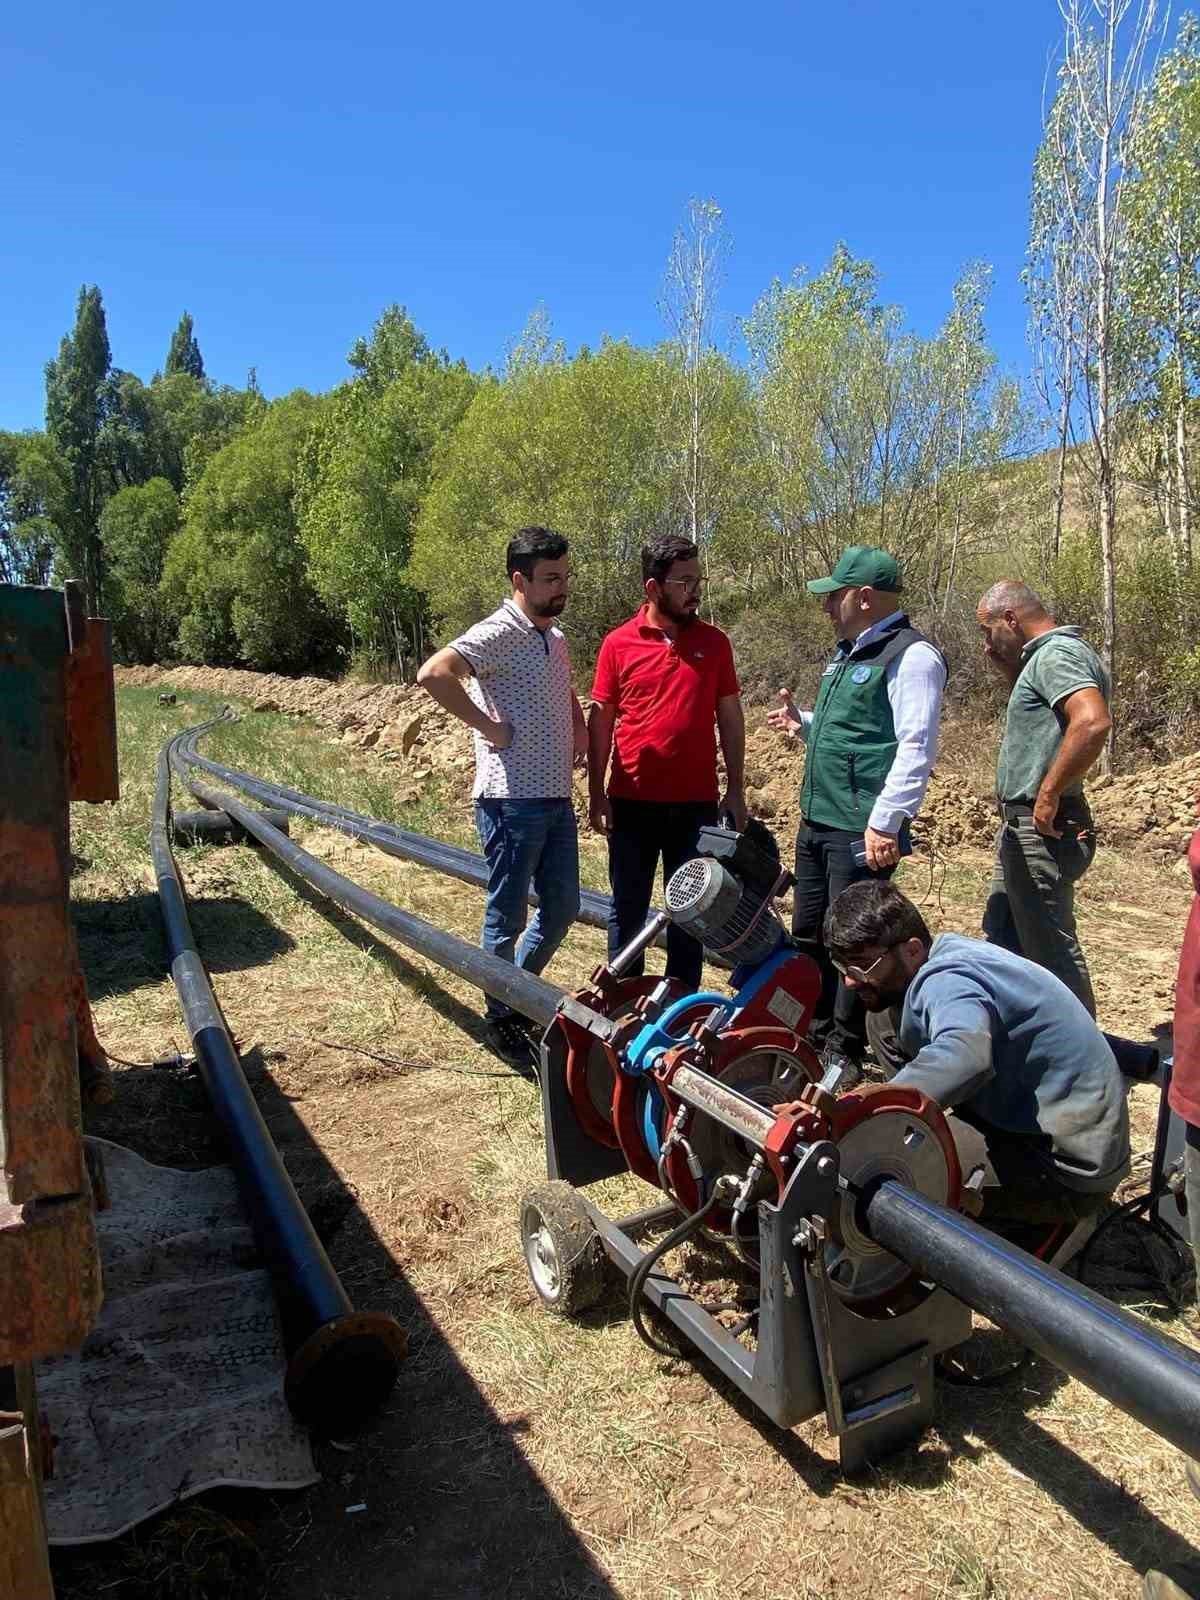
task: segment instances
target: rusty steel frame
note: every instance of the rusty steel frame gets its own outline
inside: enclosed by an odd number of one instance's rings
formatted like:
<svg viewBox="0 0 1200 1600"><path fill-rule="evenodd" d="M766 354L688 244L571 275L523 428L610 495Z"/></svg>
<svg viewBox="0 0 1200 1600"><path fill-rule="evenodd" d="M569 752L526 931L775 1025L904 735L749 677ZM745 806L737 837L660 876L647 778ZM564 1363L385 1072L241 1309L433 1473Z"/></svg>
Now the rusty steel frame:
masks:
<svg viewBox="0 0 1200 1600"><path fill-rule="evenodd" d="M108 623L84 616L81 586L70 584L67 591L0 585L0 1235L0 1376L8 1393L0 1420L0 1579L25 1600L52 1597L41 1494L46 1448L37 1412L33 1362L80 1346L100 1310L102 1294L92 1203L80 1122L79 1045L104 1062L90 1019L69 910L69 800L117 798L115 702Z"/></svg>

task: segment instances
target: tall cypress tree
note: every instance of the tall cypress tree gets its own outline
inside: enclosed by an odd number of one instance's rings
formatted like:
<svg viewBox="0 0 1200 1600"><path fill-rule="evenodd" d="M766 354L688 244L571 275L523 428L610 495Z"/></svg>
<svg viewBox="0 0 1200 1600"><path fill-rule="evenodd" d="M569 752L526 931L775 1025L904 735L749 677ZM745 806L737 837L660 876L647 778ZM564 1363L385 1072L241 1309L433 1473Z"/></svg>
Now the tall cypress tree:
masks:
<svg viewBox="0 0 1200 1600"><path fill-rule="evenodd" d="M99 444L111 356L100 289L83 285L80 290L74 331L62 339L57 358L46 365L46 430L68 468L70 495L61 530L69 563L85 581L89 611L98 613L103 579L103 552L98 528L105 490Z"/></svg>
<svg viewBox="0 0 1200 1600"><path fill-rule="evenodd" d="M193 331L193 319L189 313L184 312L171 338L165 369L165 375L185 373L202 382L205 376L202 356Z"/></svg>

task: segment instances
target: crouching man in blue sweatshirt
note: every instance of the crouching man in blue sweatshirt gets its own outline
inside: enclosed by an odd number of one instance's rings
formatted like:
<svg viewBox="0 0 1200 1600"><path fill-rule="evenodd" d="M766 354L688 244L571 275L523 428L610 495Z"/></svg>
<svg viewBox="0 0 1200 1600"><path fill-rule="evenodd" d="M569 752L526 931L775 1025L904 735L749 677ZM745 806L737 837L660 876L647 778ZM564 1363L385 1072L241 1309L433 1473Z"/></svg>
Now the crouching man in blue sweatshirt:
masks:
<svg viewBox="0 0 1200 1600"><path fill-rule="evenodd" d="M1102 1209L1130 1165L1130 1139L1124 1085L1112 1052L1092 1017L1065 984L1042 967L999 946L948 932L932 938L918 909L889 882L875 879L850 886L836 898L825 917L824 942L834 965L865 1003L873 1052L895 1084L919 1088L948 1112L965 1177L982 1168L983 1222L1074 1223Z"/></svg>

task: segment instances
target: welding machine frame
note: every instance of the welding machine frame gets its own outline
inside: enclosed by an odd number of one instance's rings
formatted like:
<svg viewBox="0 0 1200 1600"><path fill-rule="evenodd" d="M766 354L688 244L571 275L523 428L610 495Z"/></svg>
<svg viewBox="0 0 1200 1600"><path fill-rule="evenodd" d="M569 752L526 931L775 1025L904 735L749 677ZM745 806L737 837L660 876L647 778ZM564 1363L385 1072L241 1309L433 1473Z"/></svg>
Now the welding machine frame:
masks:
<svg viewBox="0 0 1200 1600"><path fill-rule="evenodd" d="M947 1291L928 1285L915 1307L890 1316L863 1316L848 1308L832 1290L825 1269L826 1222L838 1199L839 1155L835 1143L820 1141L803 1148L777 1204L763 1200L757 1206L760 1261L757 1349L751 1351L666 1272L651 1270L644 1294L684 1337L776 1424L784 1429L824 1412L829 1431L838 1441L841 1468L852 1472L919 1434L932 1421L934 1356L966 1340L971 1330L971 1311ZM538 1209L556 1257L553 1271L570 1270L586 1253L593 1233L611 1264L629 1281L647 1258L638 1240L671 1224L681 1214L673 1202L615 1219L578 1191L629 1169L622 1153L590 1138L580 1126L566 1083L567 1037L556 1022L547 1031L541 1044L541 1081L549 1187L528 1195L523 1210ZM618 1026L567 999L561 1013L610 1044ZM600 1293L598 1277L591 1294L552 1308L568 1315L584 1310Z"/></svg>

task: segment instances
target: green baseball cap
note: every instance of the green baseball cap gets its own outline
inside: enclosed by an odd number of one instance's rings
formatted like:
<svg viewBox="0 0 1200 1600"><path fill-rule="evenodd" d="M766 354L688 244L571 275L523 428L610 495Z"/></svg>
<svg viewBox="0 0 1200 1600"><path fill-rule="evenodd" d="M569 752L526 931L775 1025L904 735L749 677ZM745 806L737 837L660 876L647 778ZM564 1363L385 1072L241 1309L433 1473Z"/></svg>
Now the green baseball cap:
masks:
<svg viewBox="0 0 1200 1600"><path fill-rule="evenodd" d="M813 594L824 594L848 587L868 586L881 591L899 593L902 589L900 566L895 558L878 547L851 545L844 549L830 576L807 581L806 588Z"/></svg>

